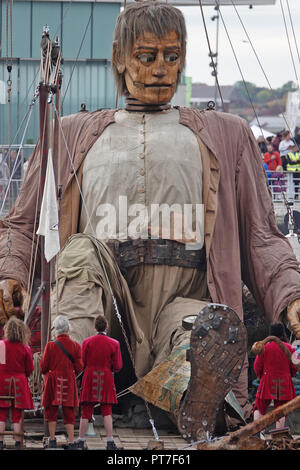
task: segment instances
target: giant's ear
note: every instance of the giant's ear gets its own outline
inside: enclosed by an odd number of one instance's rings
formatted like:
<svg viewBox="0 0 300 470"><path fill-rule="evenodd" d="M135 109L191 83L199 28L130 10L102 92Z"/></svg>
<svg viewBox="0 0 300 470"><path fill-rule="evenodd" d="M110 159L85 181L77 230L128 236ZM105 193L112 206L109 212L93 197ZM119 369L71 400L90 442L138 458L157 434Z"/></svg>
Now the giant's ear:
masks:
<svg viewBox="0 0 300 470"><path fill-rule="evenodd" d="M112 61L117 70L118 70L119 74L123 74L125 70L125 57L124 59L120 58L119 54L117 41L114 41L113 43L112 56Z"/></svg>

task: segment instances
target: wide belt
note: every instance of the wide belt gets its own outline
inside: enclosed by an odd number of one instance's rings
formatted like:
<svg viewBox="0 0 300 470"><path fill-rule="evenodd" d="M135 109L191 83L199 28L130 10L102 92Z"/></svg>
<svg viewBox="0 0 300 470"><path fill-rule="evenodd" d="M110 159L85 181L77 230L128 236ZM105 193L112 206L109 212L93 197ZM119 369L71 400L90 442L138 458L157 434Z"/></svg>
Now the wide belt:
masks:
<svg viewBox="0 0 300 470"><path fill-rule="evenodd" d="M173 240L159 239L147 239L143 240L140 239L136 240L131 240L123 242L115 241L110 241L106 243L112 252L121 270L124 271L131 267L143 264L152 264L198 268L199 270L206 271L206 263L205 248L198 250L194 250L186 249L186 245Z"/></svg>

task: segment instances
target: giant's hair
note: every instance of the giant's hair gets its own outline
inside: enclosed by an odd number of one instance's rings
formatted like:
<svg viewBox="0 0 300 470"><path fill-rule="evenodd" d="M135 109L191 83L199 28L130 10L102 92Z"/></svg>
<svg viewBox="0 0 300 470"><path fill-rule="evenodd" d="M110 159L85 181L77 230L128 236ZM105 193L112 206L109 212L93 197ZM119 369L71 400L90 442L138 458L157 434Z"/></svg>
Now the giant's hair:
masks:
<svg viewBox="0 0 300 470"><path fill-rule="evenodd" d="M154 34L159 38L163 38L167 33L175 31L178 35L181 46L182 61L182 65L185 66L186 46L186 30L185 21L182 12L177 8L169 4L152 1L147 1L135 2L126 7L118 16L114 32L114 49L117 57L124 61L125 57L131 53L132 47L137 38L145 32L149 32ZM119 73L112 59L112 70L115 80L118 92L121 95L126 93L127 89L124 77L124 73ZM178 74L177 84L179 83L181 74Z"/></svg>
<svg viewBox="0 0 300 470"><path fill-rule="evenodd" d="M13 343L17 342L22 344L27 345L29 341L31 332L28 326L20 319L15 316L11 316L4 326L4 337L9 341Z"/></svg>

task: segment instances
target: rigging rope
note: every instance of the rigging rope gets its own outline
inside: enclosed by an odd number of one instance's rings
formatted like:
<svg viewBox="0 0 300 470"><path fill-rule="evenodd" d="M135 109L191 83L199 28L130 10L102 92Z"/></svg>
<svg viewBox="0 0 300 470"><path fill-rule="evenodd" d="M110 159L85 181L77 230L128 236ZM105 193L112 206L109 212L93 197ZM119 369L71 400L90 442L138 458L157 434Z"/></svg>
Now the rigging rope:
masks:
<svg viewBox="0 0 300 470"><path fill-rule="evenodd" d="M263 136L263 132L261 126L259 122L257 113L256 111L252 100L242 71L240 66L239 61L234 48L229 34L222 14L219 2L220 1L216 0L216 5L218 6L219 12L228 40L234 56L237 65L242 78L243 83L248 96L249 100L250 103L254 113L259 127L260 127Z"/></svg>
<svg viewBox="0 0 300 470"><path fill-rule="evenodd" d="M298 87L298 91L300 89L299 85L299 81L296 68L294 59L291 47L291 45L289 37L288 30L285 17L284 11L282 3L282 0L280 0L281 11L282 13L285 29L286 34L289 48L291 58L295 75Z"/></svg>
<svg viewBox="0 0 300 470"><path fill-rule="evenodd" d="M274 94L274 90L271 85L263 66L259 58L251 39L246 29L242 19L233 1L234 0L230 0L233 7L234 7L235 11L248 40L254 54L256 58L264 76L266 80L270 90ZM290 132L292 134L289 124L286 118L285 113L280 113L284 120L286 125L286 127ZM258 123L261 130L263 133L263 131L259 123ZM299 145L298 148L299 150Z"/></svg>
<svg viewBox="0 0 300 470"><path fill-rule="evenodd" d="M300 56L297 41L294 28L293 22L290 10L289 4L289 0L286 0L289 16L290 21L292 29L295 45L295 46L297 53L299 64L300 62Z"/></svg>
<svg viewBox="0 0 300 470"><path fill-rule="evenodd" d="M207 42L209 51L209 54L211 58L211 62L213 66L215 77L216 82L219 94L222 104L222 108L225 113L225 106L218 78L215 61L213 59L212 55L212 51L209 38L205 20L203 9L202 0L199 0L199 4L203 23Z"/></svg>

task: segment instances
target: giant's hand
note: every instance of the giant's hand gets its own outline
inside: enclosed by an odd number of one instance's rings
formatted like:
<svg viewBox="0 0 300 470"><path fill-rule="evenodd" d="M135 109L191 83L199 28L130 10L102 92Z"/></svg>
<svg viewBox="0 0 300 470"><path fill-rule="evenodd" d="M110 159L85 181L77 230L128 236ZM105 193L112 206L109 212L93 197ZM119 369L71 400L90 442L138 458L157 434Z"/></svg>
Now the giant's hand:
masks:
<svg viewBox="0 0 300 470"><path fill-rule="evenodd" d="M28 296L26 291L19 282L12 279L7 279L0 281L0 325L3 326L12 315L24 316L24 305L28 300Z"/></svg>
<svg viewBox="0 0 300 470"><path fill-rule="evenodd" d="M290 305L287 310L287 319L289 323L289 328L292 332L297 338L300 338L300 299L298 299L293 302Z"/></svg>

